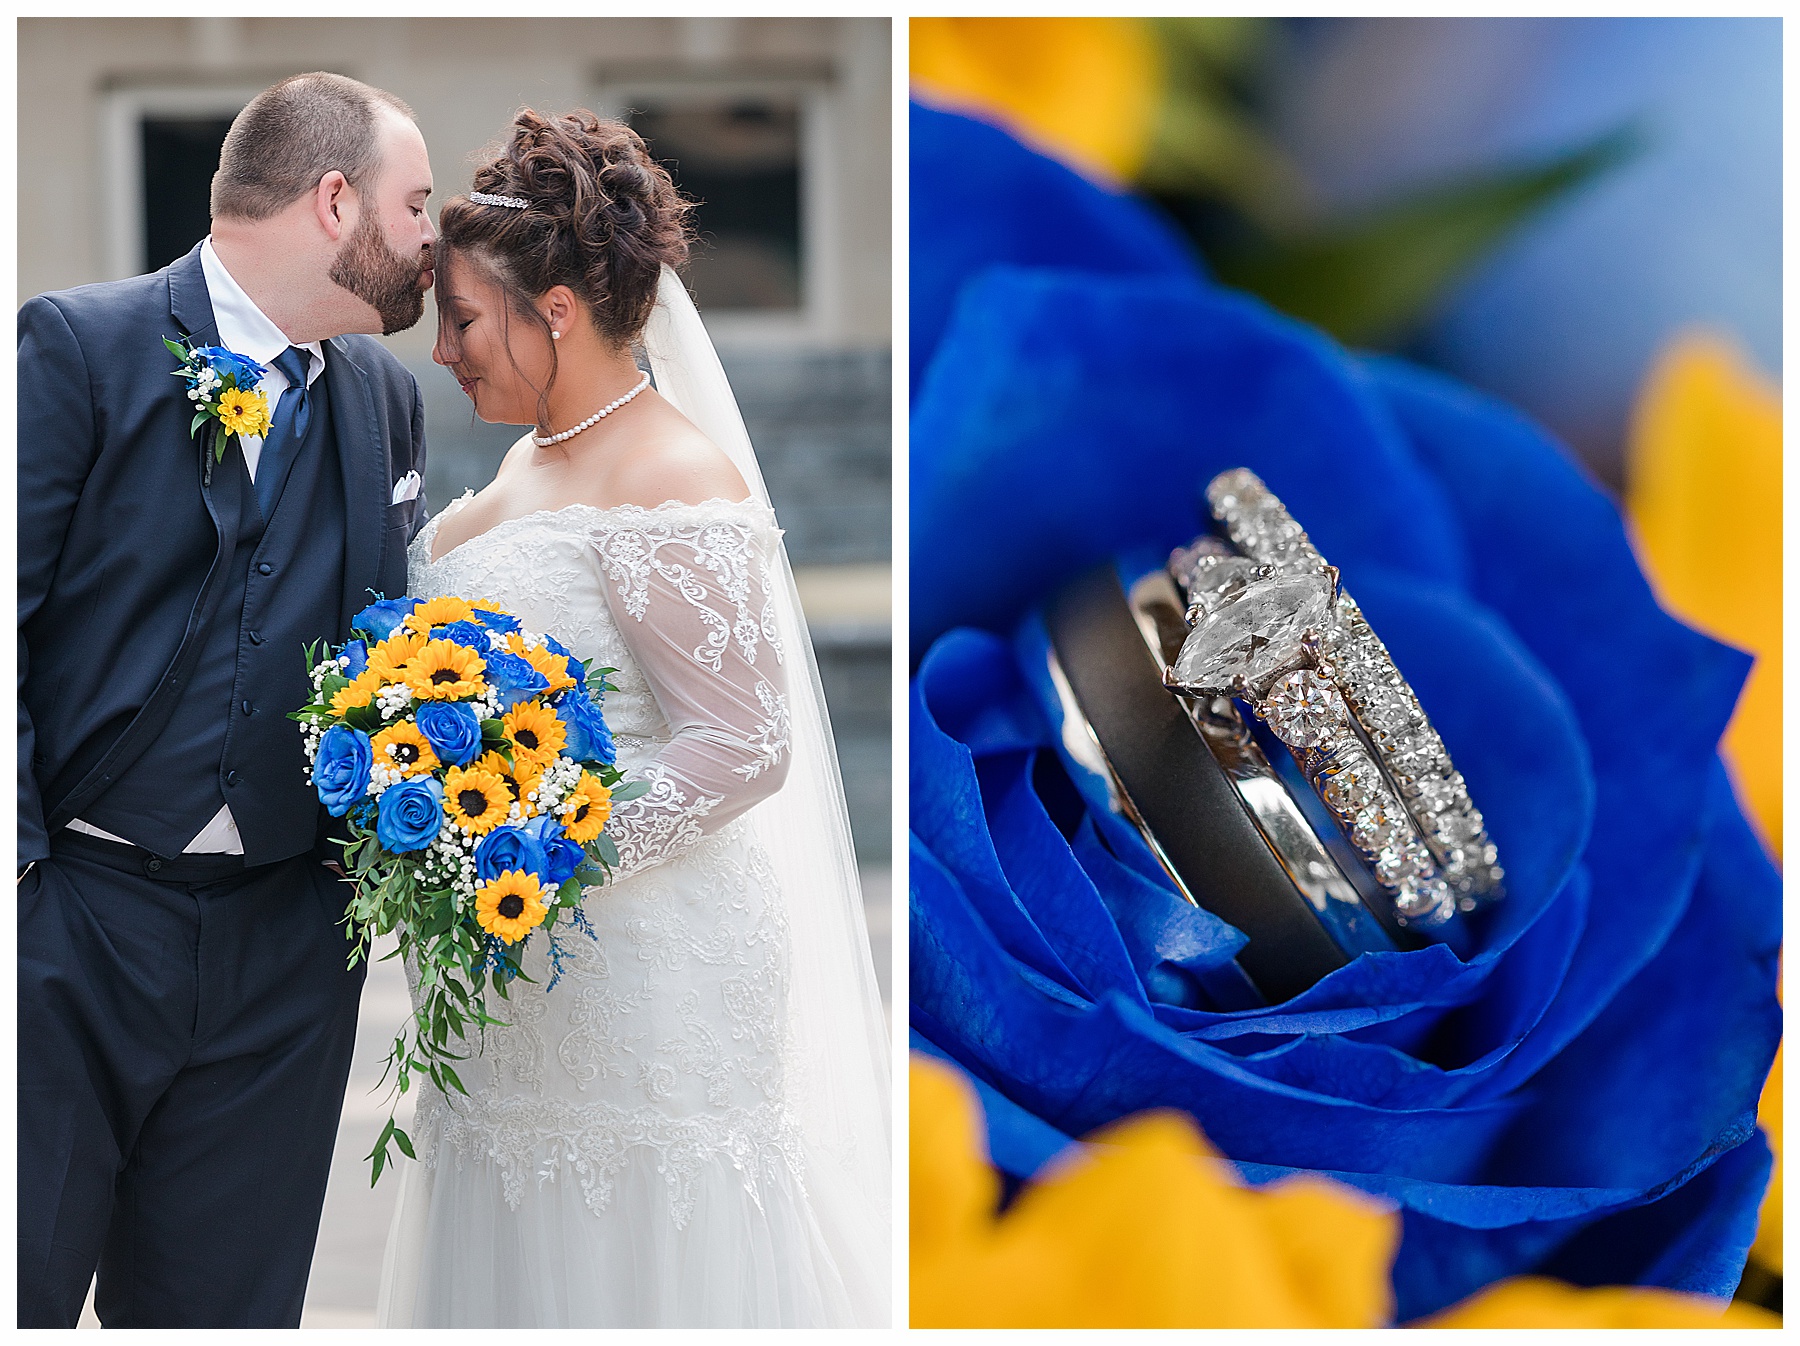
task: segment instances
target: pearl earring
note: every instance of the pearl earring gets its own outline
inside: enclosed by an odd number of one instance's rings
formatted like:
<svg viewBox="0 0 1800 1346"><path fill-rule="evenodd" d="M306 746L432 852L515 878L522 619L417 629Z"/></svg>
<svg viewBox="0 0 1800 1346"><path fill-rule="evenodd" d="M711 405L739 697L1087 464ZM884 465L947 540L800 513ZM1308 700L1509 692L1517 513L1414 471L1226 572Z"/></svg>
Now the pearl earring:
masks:
<svg viewBox="0 0 1800 1346"><path fill-rule="evenodd" d="M559 331L553 329L552 334L553 340L559 340L561 335Z"/></svg>

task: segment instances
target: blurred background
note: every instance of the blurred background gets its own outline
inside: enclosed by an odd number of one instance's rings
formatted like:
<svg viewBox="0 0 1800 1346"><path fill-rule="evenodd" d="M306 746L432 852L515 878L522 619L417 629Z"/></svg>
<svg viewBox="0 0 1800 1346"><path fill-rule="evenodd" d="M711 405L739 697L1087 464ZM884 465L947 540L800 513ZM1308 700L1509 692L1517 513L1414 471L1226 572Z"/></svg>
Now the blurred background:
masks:
<svg viewBox="0 0 1800 1346"><path fill-rule="evenodd" d="M520 104L558 112L578 105L631 122L698 206L702 245L686 275L736 391L783 527L817 648L850 806L878 975L889 995L890 854L891 46L888 20L787 18L457 19L194 18L23 19L18 26L21 199L17 297L153 271L183 254L207 233L209 184L229 122L253 94L289 73L329 69L392 91L411 105L430 150L438 201L467 186L474 154L498 136ZM389 1039L408 1007L405 983L391 962L371 970L359 1045L306 1311L309 1326L370 1325L395 1179L370 1192L364 1156L385 1113L372 1087ZM519 429L475 422L453 378L430 361L435 319L430 305L419 327L384 340L419 380L428 416L428 496L434 508L487 481Z"/></svg>
<svg viewBox="0 0 1800 1346"><path fill-rule="evenodd" d="M1633 403L1670 341L1698 329L1724 337L1766 381L1781 375L1781 25L1779 19L1212 19L922 19L912 21L912 87L918 99L994 121L1093 178L1153 198L1224 282L1249 289L1355 346L1399 351L1503 396L1557 432L1604 482L1621 489Z"/></svg>

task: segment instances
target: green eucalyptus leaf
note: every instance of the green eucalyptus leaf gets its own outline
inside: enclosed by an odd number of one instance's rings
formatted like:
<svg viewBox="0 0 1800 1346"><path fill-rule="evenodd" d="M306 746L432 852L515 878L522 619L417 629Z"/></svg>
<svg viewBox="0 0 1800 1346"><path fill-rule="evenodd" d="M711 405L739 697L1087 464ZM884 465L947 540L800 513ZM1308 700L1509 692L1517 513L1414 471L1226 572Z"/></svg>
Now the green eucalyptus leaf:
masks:
<svg viewBox="0 0 1800 1346"><path fill-rule="evenodd" d="M643 780L637 780L622 783L611 789L612 800L615 804L629 801L637 798L647 793L650 788L650 782Z"/></svg>

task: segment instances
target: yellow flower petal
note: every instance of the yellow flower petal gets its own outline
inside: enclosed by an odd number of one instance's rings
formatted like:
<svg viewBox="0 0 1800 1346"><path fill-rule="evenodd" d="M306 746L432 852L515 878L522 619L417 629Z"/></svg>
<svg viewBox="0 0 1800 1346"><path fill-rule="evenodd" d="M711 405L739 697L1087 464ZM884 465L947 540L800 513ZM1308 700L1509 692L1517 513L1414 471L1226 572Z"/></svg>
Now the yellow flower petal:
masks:
<svg viewBox="0 0 1800 1346"><path fill-rule="evenodd" d="M1416 1325L1437 1328L1686 1328L1705 1327L1752 1328L1781 1327L1780 1317L1754 1306L1657 1289L1637 1287L1580 1288L1546 1278L1522 1277L1497 1283L1460 1304Z"/></svg>
<svg viewBox="0 0 1800 1346"><path fill-rule="evenodd" d="M1125 1327L1376 1326L1393 1312L1388 1272L1399 1237L1399 1219L1359 1193L1322 1179L1294 1178L1257 1191L1242 1185L1183 1115L1151 1112L1098 1132L1086 1152L1058 1164L1025 1190L1005 1216L991 1216L998 1185L980 1155L977 1108L967 1084L944 1066L915 1056L912 1071L912 1326Z"/></svg>
<svg viewBox="0 0 1800 1346"><path fill-rule="evenodd" d="M1144 21L1132 18L915 18L910 21L910 59L913 90L924 102L988 117L1077 170L1113 185L1132 179L1149 150L1163 83L1159 52Z"/></svg>
<svg viewBox="0 0 1800 1346"><path fill-rule="evenodd" d="M1754 369L1735 347L1718 337L1693 332L1680 338L1661 356L1641 393L1630 437L1628 507L1643 562L1663 605L1673 614L1716 638L1753 653L1757 660L1721 746L1742 797L1771 851L1780 854L1781 774L1781 406L1778 388Z"/></svg>

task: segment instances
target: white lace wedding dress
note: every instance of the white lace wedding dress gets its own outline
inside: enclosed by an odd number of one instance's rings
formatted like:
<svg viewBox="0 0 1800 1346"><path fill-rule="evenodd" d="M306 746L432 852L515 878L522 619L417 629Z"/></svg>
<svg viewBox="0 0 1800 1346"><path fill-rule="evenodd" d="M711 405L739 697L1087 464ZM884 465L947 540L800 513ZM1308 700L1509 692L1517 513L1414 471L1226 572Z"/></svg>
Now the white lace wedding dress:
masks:
<svg viewBox="0 0 1800 1346"><path fill-rule="evenodd" d="M544 936L534 935L523 960L529 974L493 1012L506 1022L460 1073L470 1097L445 1096L424 1082L412 1129L419 1162L401 1164L403 1184L384 1268L380 1321L389 1326L830 1326L886 1321L885 1232L878 1262L856 1267L844 1250L869 1233L809 1190L808 1156L795 1120L799 1060L783 1006L790 984L790 929L781 886L744 813L781 787L789 765L788 673L796 664L780 647L770 577L780 530L760 502L608 508L578 505L510 520L431 561L441 513L412 544L409 594L489 599L613 674L604 706L626 777L652 781L650 792L615 809L609 826L622 864L584 903L598 940L565 930L566 961L554 991Z"/></svg>

